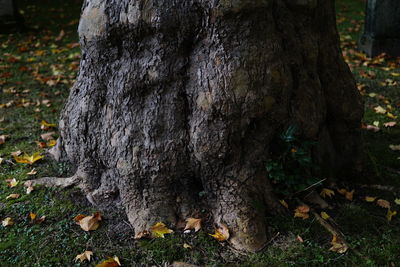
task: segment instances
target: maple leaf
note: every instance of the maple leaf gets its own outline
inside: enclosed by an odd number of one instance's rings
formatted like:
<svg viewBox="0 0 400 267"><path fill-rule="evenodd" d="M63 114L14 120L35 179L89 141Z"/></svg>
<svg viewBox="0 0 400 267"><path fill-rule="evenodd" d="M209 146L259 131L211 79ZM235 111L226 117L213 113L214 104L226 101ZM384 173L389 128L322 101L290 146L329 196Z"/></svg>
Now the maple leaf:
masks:
<svg viewBox="0 0 400 267"><path fill-rule="evenodd" d="M152 235L152 237L157 238L164 238L164 235L167 234L173 233L173 230L167 228L165 224L161 222L158 222L150 228L150 231Z"/></svg>
<svg viewBox="0 0 400 267"><path fill-rule="evenodd" d="M40 156L40 152L36 152L32 155L30 156L27 154L25 152L23 156L14 156L14 160L18 163L28 164L32 165L35 162L45 157L41 155Z"/></svg>
<svg viewBox="0 0 400 267"><path fill-rule="evenodd" d="M188 218L187 220L186 218L186 225L184 229L185 230L189 230L194 229L195 231L196 232L200 230L201 228L201 219L192 218Z"/></svg>
<svg viewBox="0 0 400 267"><path fill-rule="evenodd" d="M335 194L333 190L327 188L323 188L321 192L320 193L321 196L325 198L327 196L331 198L333 198L331 197L335 195Z"/></svg>
<svg viewBox="0 0 400 267"><path fill-rule="evenodd" d="M20 194L11 194L7 196L6 199L6 200L11 199L16 199L20 197Z"/></svg>
<svg viewBox="0 0 400 267"><path fill-rule="evenodd" d="M382 199L378 199L376 203L377 203L377 205L383 208L391 209L390 208L391 206L389 201Z"/></svg>
<svg viewBox="0 0 400 267"><path fill-rule="evenodd" d="M16 186L19 184L19 180L18 182L15 178L11 179L7 179L6 182L8 183L7 186L11 188L15 187Z"/></svg>
<svg viewBox="0 0 400 267"><path fill-rule="evenodd" d="M294 217L298 217L300 218L307 219L309 218L309 214L307 213L311 210L310 209L307 205L300 205L302 206L298 206L295 210L295 212Z"/></svg>
<svg viewBox="0 0 400 267"><path fill-rule="evenodd" d="M111 257L96 265L96 267L116 267L121 266L118 256L117 258L116 256L112 258Z"/></svg>
<svg viewBox="0 0 400 267"><path fill-rule="evenodd" d="M391 218L397 214L397 211L391 211L391 210L389 207L387 213L386 217L389 222L393 219Z"/></svg>
<svg viewBox="0 0 400 267"><path fill-rule="evenodd" d="M217 228L215 229L215 233L213 234L208 234L213 237L219 241L222 242L228 240L230 236L229 230L227 226L223 224L222 224Z"/></svg>
<svg viewBox="0 0 400 267"><path fill-rule="evenodd" d="M348 250L348 246L335 235L334 234L331 242L332 246L329 250L332 251L342 254L346 252Z"/></svg>
<svg viewBox="0 0 400 267"><path fill-rule="evenodd" d="M2 222L2 224L4 227L11 226L15 223L14 222L11 217L9 217L5 218Z"/></svg>
<svg viewBox="0 0 400 267"><path fill-rule="evenodd" d="M101 221L101 216L98 212L90 216L81 215L81 214L76 216L74 219L75 222L85 231L91 231L96 230L99 226L99 221Z"/></svg>
<svg viewBox="0 0 400 267"><path fill-rule="evenodd" d="M93 257L93 252L91 251L86 251L81 254L77 255L75 258L75 262L79 260L81 261L79 262L82 262L86 260L90 262L91 258L92 255Z"/></svg>
<svg viewBox="0 0 400 267"><path fill-rule="evenodd" d="M375 201L377 197L373 197L367 196L365 197L365 201L370 202L374 202Z"/></svg>

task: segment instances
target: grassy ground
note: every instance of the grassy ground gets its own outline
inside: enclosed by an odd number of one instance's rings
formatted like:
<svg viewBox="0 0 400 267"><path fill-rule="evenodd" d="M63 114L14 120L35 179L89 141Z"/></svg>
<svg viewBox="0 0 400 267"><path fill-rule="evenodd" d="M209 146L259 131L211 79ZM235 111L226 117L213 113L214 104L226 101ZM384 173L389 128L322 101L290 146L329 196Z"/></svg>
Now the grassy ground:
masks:
<svg viewBox="0 0 400 267"><path fill-rule="evenodd" d="M76 190L61 191L56 189L36 188L28 196L22 182L33 177L54 176L68 176L68 165L53 162L46 158L31 165L15 163L10 153L20 150L28 153L43 152L45 148L39 148L37 142L42 142L40 135L50 131L41 129L41 120L56 123L62 105L73 82L79 61L76 30L80 4L55 0L42 1L38 4L32 5L26 0L20 3L29 26L34 26L37 30L28 34L0 35L0 135L9 135L4 144L0 144L0 202L0 221L10 216L15 222L14 226L0 227L0 266L93 266L109 256L118 256L124 266L141 265L161 265L175 261L182 261L200 265L285 266L355 265L366 266L396 266L400 260L400 218L397 214L390 223L386 217L386 210L373 203L364 202L364 196L374 196L390 201L395 211L400 209L392 202L400 196L392 191L362 188L360 183L373 183L400 187L400 152L390 150L389 145L400 145L400 126L384 127L384 123L398 121L400 102L400 77L398 77L399 59L381 57L369 60L354 49L362 27L364 1L357 0L338 0L338 21L345 57L353 71L365 101L365 126L372 125L381 129L377 132L364 129L366 167L368 171L365 176L357 179L358 184L344 184L348 190L355 189L354 200L350 201L337 193L329 203L335 208L326 212L338 223L351 248L346 254L340 254L329 251L331 236L313 217L305 220L278 216L269 218L274 237L269 248L260 253L246 256L234 253L208 235L211 229L205 229L196 234L183 234L178 232L163 239L135 241L124 216L114 213L104 214L105 218L98 230L89 233L82 231L72 218L79 214L89 214L95 211ZM74 263L75 256L86 250L94 251L92 263ZM32 223L29 217L30 212L47 216L42 224ZM12 188L8 186L6 179L14 178L20 183ZM377 114L374 109L379 106L386 110L386 114ZM22 194L18 199L5 199L12 193ZM38 171L36 175L27 175L34 168ZM184 243L190 244L192 249L183 248ZM291 209L295 207L295 203L288 201ZM297 235L305 241L299 242Z"/></svg>

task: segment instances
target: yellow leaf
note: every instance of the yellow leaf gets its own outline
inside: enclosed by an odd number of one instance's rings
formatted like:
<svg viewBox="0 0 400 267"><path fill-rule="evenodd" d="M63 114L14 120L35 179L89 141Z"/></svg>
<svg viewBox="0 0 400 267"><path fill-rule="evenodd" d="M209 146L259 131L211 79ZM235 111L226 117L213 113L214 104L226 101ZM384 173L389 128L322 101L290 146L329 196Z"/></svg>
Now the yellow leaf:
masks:
<svg viewBox="0 0 400 267"><path fill-rule="evenodd" d="M201 219L192 218L188 218L187 220L186 218L186 225L184 229L185 230L189 230L194 229L195 231L196 232L200 230L201 228Z"/></svg>
<svg viewBox="0 0 400 267"><path fill-rule="evenodd" d="M396 199L394 200L395 204L400 205L400 199Z"/></svg>
<svg viewBox="0 0 400 267"><path fill-rule="evenodd" d="M213 234L208 234L211 236L218 240L218 241L222 242L228 240L230 235L228 227L225 225L222 224L218 227L220 228L215 229L215 233Z"/></svg>
<svg viewBox="0 0 400 267"><path fill-rule="evenodd" d="M391 212L390 207L387 212L387 213L386 217L389 222L393 219L391 218L397 214L397 211L392 211Z"/></svg>
<svg viewBox="0 0 400 267"><path fill-rule="evenodd" d="M308 211L309 213L310 209L307 205L300 205L302 206L298 206L295 210L295 212L294 217L298 217L304 219L310 218L309 217Z"/></svg>
<svg viewBox="0 0 400 267"><path fill-rule="evenodd" d="M11 226L14 224L14 223L11 217L9 217L5 218L2 222L2 224L4 227Z"/></svg>
<svg viewBox="0 0 400 267"><path fill-rule="evenodd" d="M389 112L385 115L388 115L386 116L392 119L396 119L398 117L393 114Z"/></svg>
<svg viewBox="0 0 400 267"><path fill-rule="evenodd" d="M16 199L20 197L20 194L11 194L5 198L7 199L5 200L10 199Z"/></svg>
<svg viewBox="0 0 400 267"><path fill-rule="evenodd" d="M346 252L348 250L348 246L335 235L334 234L332 241L331 240L332 247L328 250L336 252L341 254Z"/></svg>
<svg viewBox="0 0 400 267"><path fill-rule="evenodd" d="M33 221L36 219L37 215L37 214L30 212L29 216L32 222Z"/></svg>
<svg viewBox="0 0 400 267"><path fill-rule="evenodd" d="M184 243L183 246L185 249L192 249L192 246L186 243Z"/></svg>
<svg viewBox="0 0 400 267"><path fill-rule="evenodd" d="M370 202L374 202L375 201L377 197L373 197L367 196L365 197L365 201Z"/></svg>
<svg viewBox="0 0 400 267"><path fill-rule="evenodd" d="M284 200L279 200L279 201L282 205L283 206L288 209L289 208L287 202Z"/></svg>
<svg viewBox="0 0 400 267"><path fill-rule="evenodd" d="M389 201L382 199L378 199L376 203L377 203L377 205L383 208L391 209L390 208L391 206Z"/></svg>
<svg viewBox="0 0 400 267"><path fill-rule="evenodd" d="M44 130L48 130L48 129L56 127L56 124L48 123L47 121L43 120L41 122L41 129Z"/></svg>
<svg viewBox="0 0 400 267"><path fill-rule="evenodd" d="M53 139L53 140L48 141L47 144L48 147L52 147L56 145L57 141Z"/></svg>
<svg viewBox="0 0 400 267"><path fill-rule="evenodd" d="M96 230L99 226L99 221L101 220L101 216L100 213L96 213L92 215L91 216L79 215L74 218L74 219L77 223L84 231L91 231Z"/></svg>
<svg viewBox="0 0 400 267"><path fill-rule="evenodd" d="M78 255L75 257L75 261L81 260L79 261L82 262L86 260L90 262L91 258L91 257L93 254L93 252L91 251L87 251L83 252L84 253Z"/></svg>
<svg viewBox="0 0 400 267"><path fill-rule="evenodd" d="M331 197L335 195L334 191L330 189L326 188L323 188L321 192L320 193L321 196L325 198L327 196L331 198Z"/></svg>
<svg viewBox="0 0 400 267"><path fill-rule="evenodd" d="M25 152L23 156L14 156L14 160L18 163L30 164L31 165L35 162L45 157L41 155L40 156L40 152L36 152L32 155L30 156L27 154Z"/></svg>
<svg viewBox="0 0 400 267"><path fill-rule="evenodd" d="M8 182L8 187L12 188L18 185L19 184L19 180L18 182L15 178L11 179L7 179L6 182Z"/></svg>
<svg viewBox="0 0 400 267"><path fill-rule="evenodd" d="M165 224L161 222L158 222L150 228L150 231L152 235L152 237L157 238L164 238L164 235L167 234L173 233L173 230L167 228Z"/></svg>
<svg viewBox="0 0 400 267"><path fill-rule="evenodd" d="M331 217L325 212L321 212L321 217L325 220L329 219Z"/></svg>
<svg viewBox="0 0 400 267"><path fill-rule="evenodd" d="M392 72L391 75L395 77L400 77L400 73L394 72Z"/></svg>
<svg viewBox="0 0 400 267"><path fill-rule="evenodd" d="M386 109L385 109L380 106L378 106L374 108L375 112L379 114L385 114L387 112Z"/></svg>
<svg viewBox="0 0 400 267"><path fill-rule="evenodd" d="M114 256L116 257L112 258L111 257L96 265L96 267L116 267L121 266L120 262L118 258L118 257Z"/></svg>

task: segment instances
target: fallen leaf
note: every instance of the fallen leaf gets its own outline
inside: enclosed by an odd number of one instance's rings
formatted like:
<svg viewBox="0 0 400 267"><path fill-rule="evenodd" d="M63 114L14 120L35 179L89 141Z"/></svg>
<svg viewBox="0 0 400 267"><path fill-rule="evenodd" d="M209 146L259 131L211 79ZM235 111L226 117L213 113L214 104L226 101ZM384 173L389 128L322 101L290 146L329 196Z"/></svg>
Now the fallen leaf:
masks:
<svg viewBox="0 0 400 267"><path fill-rule="evenodd" d="M192 246L186 243L184 243L183 246L183 248L188 249L192 249Z"/></svg>
<svg viewBox="0 0 400 267"><path fill-rule="evenodd" d="M56 124L48 123L47 121L43 120L41 122L41 129L44 130L48 130L52 128L55 128L56 126Z"/></svg>
<svg viewBox="0 0 400 267"><path fill-rule="evenodd" d="M380 106L378 106L374 108L375 112L379 114L385 114L387 112L386 109L385 109Z"/></svg>
<svg viewBox="0 0 400 267"><path fill-rule="evenodd" d="M10 155L14 157L17 156L21 155L23 153L19 150L17 151L9 153L12 154Z"/></svg>
<svg viewBox="0 0 400 267"><path fill-rule="evenodd" d="M338 193L342 194L340 195L345 195L347 191L346 189L337 189Z"/></svg>
<svg viewBox="0 0 400 267"><path fill-rule="evenodd" d="M0 135L0 145L5 143L5 142L8 137L7 135Z"/></svg>
<svg viewBox="0 0 400 267"><path fill-rule="evenodd" d="M279 201L282 205L283 206L288 209L289 207L286 201L284 200L279 200Z"/></svg>
<svg viewBox="0 0 400 267"><path fill-rule="evenodd" d="M37 215L37 214L30 212L29 216L31 220L32 221L36 219Z"/></svg>
<svg viewBox="0 0 400 267"><path fill-rule="evenodd" d="M99 226L99 221L101 220L101 216L100 213L96 213L90 216L80 215L79 215L74 218L74 221L85 231L91 231L96 230Z"/></svg>
<svg viewBox="0 0 400 267"><path fill-rule="evenodd" d="M328 197L333 198L331 197L335 195L335 194L333 190L327 188L323 188L321 192L320 191L320 195L324 198L328 196Z"/></svg>
<svg viewBox="0 0 400 267"><path fill-rule="evenodd" d="M347 191L346 190L345 197L346 199L350 201L354 200L353 199L354 190L350 191L351 192Z"/></svg>
<svg viewBox="0 0 400 267"><path fill-rule="evenodd" d="M19 180L18 182L15 178L11 179L7 179L6 182L8 183L7 186L11 188L15 187L16 186L19 184Z"/></svg>
<svg viewBox="0 0 400 267"><path fill-rule="evenodd" d="M31 155L31 156L25 153L24 154L23 156L14 156L14 160L18 163L28 164L32 165L35 162L45 157L41 155L40 156L40 152L35 152L35 153Z"/></svg>
<svg viewBox="0 0 400 267"><path fill-rule="evenodd" d="M383 208L391 209L390 208L391 206L389 201L382 199L378 199L376 203L377 203L377 205Z"/></svg>
<svg viewBox="0 0 400 267"><path fill-rule="evenodd" d="M149 231L145 230L136 234L135 235L134 239L150 238L151 237L151 233Z"/></svg>
<svg viewBox="0 0 400 267"><path fill-rule="evenodd" d="M321 212L321 217L325 220L329 219L331 217L325 212Z"/></svg>
<svg viewBox="0 0 400 267"><path fill-rule="evenodd" d="M46 216L42 216L39 218L37 218L37 214L30 212L29 216L31 220L32 223L40 224L45 220Z"/></svg>
<svg viewBox="0 0 400 267"><path fill-rule="evenodd" d="M167 234L173 233L173 230L167 228L165 224L161 222L158 222L150 228L150 232L151 232L153 238L164 238L164 235Z"/></svg>
<svg viewBox="0 0 400 267"><path fill-rule="evenodd" d="M49 147L52 147L56 145L57 141L53 139L53 140L48 141L46 145Z"/></svg>
<svg viewBox="0 0 400 267"><path fill-rule="evenodd" d="M381 129L379 127L372 125L366 125L365 128L367 130L375 132L377 132Z"/></svg>
<svg viewBox="0 0 400 267"><path fill-rule="evenodd" d="M4 160L5 159L0 157L0 164L2 164Z"/></svg>
<svg viewBox="0 0 400 267"><path fill-rule="evenodd" d="M400 199L396 199L394 200L395 204L400 205Z"/></svg>
<svg viewBox="0 0 400 267"><path fill-rule="evenodd" d="M295 217L297 217L305 219L309 218L309 214L307 213L311 210L310 209L307 205L300 205L302 206L298 206L295 210L294 218Z"/></svg>
<svg viewBox="0 0 400 267"><path fill-rule="evenodd" d="M20 194L11 194L7 196L6 199L6 200L11 199L16 199L20 197Z"/></svg>
<svg viewBox="0 0 400 267"><path fill-rule="evenodd" d="M91 258L92 255L93 257L93 252L91 251L86 251L81 254L77 255L75 258L75 262L79 260L81 261L79 262L82 262L86 260L90 262Z"/></svg>
<svg viewBox="0 0 400 267"><path fill-rule="evenodd" d="M49 141L54 139L53 135L55 135L55 132L49 132L47 133L41 134L41 138L45 141Z"/></svg>
<svg viewBox="0 0 400 267"><path fill-rule="evenodd" d="M400 151L400 145L389 145L389 148L394 151Z"/></svg>
<svg viewBox="0 0 400 267"><path fill-rule="evenodd" d="M302 237L298 235L297 235L296 239L301 243L305 242L304 241Z"/></svg>
<svg viewBox="0 0 400 267"><path fill-rule="evenodd" d="M394 121L392 121L390 122L389 122L382 124L386 127L393 127L398 123Z"/></svg>
<svg viewBox="0 0 400 267"><path fill-rule="evenodd" d="M335 235L334 235L331 242L332 246L329 250L332 251L342 254L346 252L348 250L348 246Z"/></svg>
<svg viewBox="0 0 400 267"><path fill-rule="evenodd" d="M374 202L375 201L377 197L373 197L367 196L365 197L365 201L370 202Z"/></svg>
<svg viewBox="0 0 400 267"><path fill-rule="evenodd" d="M188 218L187 220L186 218L186 225L184 229L185 230L189 230L194 229L195 231L196 232L200 230L201 228L201 219L192 218Z"/></svg>
<svg viewBox="0 0 400 267"><path fill-rule="evenodd" d="M387 212L387 213L386 217L389 222L393 219L391 218L397 214L397 211L391 211L390 207Z"/></svg>
<svg viewBox="0 0 400 267"><path fill-rule="evenodd" d="M116 257L111 258L111 257L96 265L96 267L116 267L121 266L120 262L118 258L118 257L114 256Z"/></svg>
<svg viewBox="0 0 400 267"><path fill-rule="evenodd" d="M30 194L34 189L34 187L32 185L32 181L28 181L23 184L27 187L26 192L28 194Z"/></svg>
<svg viewBox="0 0 400 267"><path fill-rule="evenodd" d="M37 174L37 172L35 168L34 168L29 172L28 171L27 175L33 175Z"/></svg>
<svg viewBox="0 0 400 267"><path fill-rule="evenodd" d="M9 217L5 218L2 222L2 224L4 227L11 226L14 224L14 223L11 217Z"/></svg>
<svg viewBox="0 0 400 267"><path fill-rule="evenodd" d="M215 229L215 233L213 234L208 234L213 237L219 241L222 242L228 240L230 236L228 227L226 225L222 224L217 228Z"/></svg>

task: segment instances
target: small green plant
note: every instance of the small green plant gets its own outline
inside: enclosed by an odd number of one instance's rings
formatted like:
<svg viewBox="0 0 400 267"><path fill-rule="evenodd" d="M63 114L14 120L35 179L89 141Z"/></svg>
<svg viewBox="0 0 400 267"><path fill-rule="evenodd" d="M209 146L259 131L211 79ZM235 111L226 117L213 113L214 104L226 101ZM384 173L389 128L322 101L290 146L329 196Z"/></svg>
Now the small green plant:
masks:
<svg viewBox="0 0 400 267"><path fill-rule="evenodd" d="M296 126L289 126L279 137L272 150L272 156L267 162L266 166L269 177L274 185L274 190L278 193L285 195L291 195L297 192L305 189L318 181L318 180L315 174L319 167L313 162L312 155L312 148L315 143L316 142L300 139L297 134L298 130Z"/></svg>

